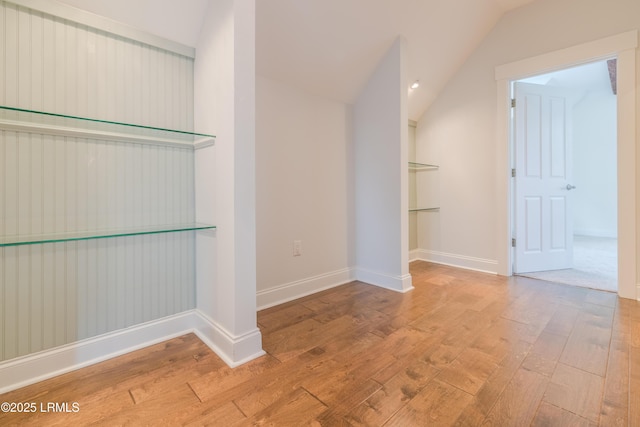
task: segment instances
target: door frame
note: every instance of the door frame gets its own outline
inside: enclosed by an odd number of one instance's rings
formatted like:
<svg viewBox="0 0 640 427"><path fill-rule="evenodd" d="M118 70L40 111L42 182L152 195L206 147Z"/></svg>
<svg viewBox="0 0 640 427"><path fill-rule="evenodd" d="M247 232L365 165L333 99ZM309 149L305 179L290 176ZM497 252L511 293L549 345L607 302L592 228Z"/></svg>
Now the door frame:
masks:
<svg viewBox="0 0 640 427"><path fill-rule="evenodd" d="M618 295L625 298L638 299L640 295L640 286L637 282L636 267L637 258L636 227L636 203L637 195L636 172L636 50L638 46L638 31L634 30L572 47L498 66L494 69L497 83L496 164L498 169L496 180L496 193L498 209L497 222L497 273L510 277L513 273L513 251L511 247L512 229L513 184L511 176L512 161L511 126L511 83L516 80L605 59L617 58L617 118L618 206Z"/></svg>

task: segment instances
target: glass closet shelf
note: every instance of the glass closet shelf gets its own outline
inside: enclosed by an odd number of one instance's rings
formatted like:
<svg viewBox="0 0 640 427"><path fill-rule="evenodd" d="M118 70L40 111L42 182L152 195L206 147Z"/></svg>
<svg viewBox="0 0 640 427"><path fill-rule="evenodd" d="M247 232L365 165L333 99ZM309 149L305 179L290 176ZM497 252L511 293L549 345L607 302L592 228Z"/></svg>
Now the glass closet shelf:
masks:
<svg viewBox="0 0 640 427"><path fill-rule="evenodd" d="M54 243L83 240L131 236L200 230L216 229L214 225L199 223L190 223L186 224L146 226L132 228L127 228L73 232L8 236L0 236L0 247L4 247L25 245L47 243Z"/></svg>
<svg viewBox="0 0 640 427"><path fill-rule="evenodd" d="M410 207L409 212L434 212L439 211L440 208L438 207L433 207L429 208L411 208Z"/></svg>
<svg viewBox="0 0 640 427"><path fill-rule="evenodd" d="M440 168L436 165L419 163L413 162L409 162L409 171L432 170Z"/></svg>
<svg viewBox="0 0 640 427"><path fill-rule="evenodd" d="M214 144L216 136L205 134L168 129L102 120L37 111L4 106L0 106L0 130L35 133L46 135L52 135L108 141L183 147L200 148Z"/></svg>

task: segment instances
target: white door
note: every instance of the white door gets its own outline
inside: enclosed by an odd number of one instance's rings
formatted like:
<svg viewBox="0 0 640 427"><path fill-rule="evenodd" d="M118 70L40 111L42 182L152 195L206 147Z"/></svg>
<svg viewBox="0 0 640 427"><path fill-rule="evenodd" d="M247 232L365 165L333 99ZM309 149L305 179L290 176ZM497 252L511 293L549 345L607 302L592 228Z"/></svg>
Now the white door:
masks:
<svg viewBox="0 0 640 427"><path fill-rule="evenodd" d="M571 212L571 196L575 188L572 182L572 143L571 120L572 99L570 95L557 88L524 83L515 83L515 157L515 252L514 273L520 273L571 268L573 256L573 232Z"/></svg>

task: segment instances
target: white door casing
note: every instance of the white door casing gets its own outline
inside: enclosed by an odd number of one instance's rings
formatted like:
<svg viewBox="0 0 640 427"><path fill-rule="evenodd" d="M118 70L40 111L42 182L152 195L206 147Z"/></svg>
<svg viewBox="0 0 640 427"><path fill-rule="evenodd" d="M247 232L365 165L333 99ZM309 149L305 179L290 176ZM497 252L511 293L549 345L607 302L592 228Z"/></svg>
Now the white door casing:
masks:
<svg viewBox="0 0 640 427"><path fill-rule="evenodd" d="M571 268L573 256L573 234L571 204L572 192L576 191L572 181L572 137L571 114L573 103L572 94L560 88L518 82L514 84L515 103L514 125L515 137L515 244L514 272L520 273Z"/></svg>
<svg viewBox="0 0 640 427"><path fill-rule="evenodd" d="M637 242L637 208L636 157L637 65L638 29L618 34L496 66L495 70L497 110L496 160L500 171L496 177L496 203L501 206L496 215L497 233L497 273L508 277L513 274L514 251L510 244L514 233L513 202L513 180L510 173L513 155L510 106L512 81L594 61L617 58L617 74L618 148L618 296L623 298L640 299L640 285L637 281L636 267L639 253Z"/></svg>

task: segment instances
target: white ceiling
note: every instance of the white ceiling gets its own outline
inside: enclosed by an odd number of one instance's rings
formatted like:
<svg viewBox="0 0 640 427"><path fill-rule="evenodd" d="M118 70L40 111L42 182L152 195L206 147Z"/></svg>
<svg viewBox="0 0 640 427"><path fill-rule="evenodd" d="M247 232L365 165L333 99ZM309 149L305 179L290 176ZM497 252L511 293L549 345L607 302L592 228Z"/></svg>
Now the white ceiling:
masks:
<svg viewBox="0 0 640 427"><path fill-rule="evenodd" d="M398 36L404 36L408 42L408 81L420 80L421 86L409 93L409 119L417 120L436 97L448 80L506 11L534 0L256 0L256 60L257 74L290 84L312 94L347 103L353 102L380 60ZM130 25L190 46L196 45L208 0L59 0L73 6L123 22Z"/></svg>
<svg viewBox="0 0 640 427"><path fill-rule="evenodd" d="M257 2L256 29L257 72L261 75L293 85L311 93L347 103L353 102L388 49L400 34L408 40L408 77L410 82L420 80L420 88L409 92L409 119L417 120L436 97L453 73L457 70L495 24L506 10L528 3L533 0L263 0Z"/></svg>

